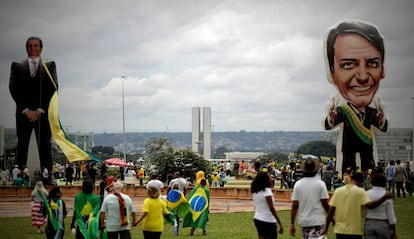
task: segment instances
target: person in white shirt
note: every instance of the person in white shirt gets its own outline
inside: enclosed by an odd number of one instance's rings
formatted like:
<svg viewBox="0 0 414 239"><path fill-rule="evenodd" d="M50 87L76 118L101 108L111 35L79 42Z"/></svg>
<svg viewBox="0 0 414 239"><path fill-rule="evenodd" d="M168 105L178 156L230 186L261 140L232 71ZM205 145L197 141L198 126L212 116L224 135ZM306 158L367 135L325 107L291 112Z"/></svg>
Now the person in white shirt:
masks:
<svg viewBox="0 0 414 239"><path fill-rule="evenodd" d="M24 170L23 168L23 173L27 175L29 175L29 169L25 166L23 166Z"/></svg>
<svg viewBox="0 0 414 239"><path fill-rule="evenodd" d="M136 223L136 215L132 200L128 195L121 193L122 187L122 183L118 181L113 183L113 187L114 193L107 196L104 200L102 204L100 215L100 221L99 226L101 230L106 228L108 233L108 238L126 238L130 239L131 235L130 231L132 225Z"/></svg>
<svg viewBox="0 0 414 239"><path fill-rule="evenodd" d="M258 233L259 239L264 238L273 239L277 239L277 227L279 227L278 233L283 234L283 226L281 221L274 207L274 201L272 189L271 187L272 183L272 178L265 172L259 172L253 180L251 184L251 191L253 195L253 201L255 206L254 219L254 223L256 227Z"/></svg>
<svg viewBox="0 0 414 239"><path fill-rule="evenodd" d="M18 165L15 165L14 169L12 171L12 177L13 175L12 181L16 179L18 176L20 172L19 167L18 169Z"/></svg>
<svg viewBox="0 0 414 239"><path fill-rule="evenodd" d="M129 167L127 173L128 177L134 177L135 179L136 175L136 172L134 168L130 167L130 169Z"/></svg>
<svg viewBox="0 0 414 239"><path fill-rule="evenodd" d="M226 174L229 175L230 175L231 171L231 164L229 160L226 164Z"/></svg>
<svg viewBox="0 0 414 239"><path fill-rule="evenodd" d="M396 218L393 205L393 199L387 199L377 207L372 209L366 208L364 217L365 215L364 235L365 239L392 239L397 238L396 227ZM373 187L366 192L370 200L376 200L382 197L386 192L386 177L381 173L375 173L372 179L371 183Z"/></svg>
<svg viewBox="0 0 414 239"><path fill-rule="evenodd" d="M298 223L302 231L302 238L317 238L322 236L325 222L325 212L328 212L329 208L328 200L329 196L325 183L319 178L315 176L319 170L320 166L319 160L315 160L311 158L308 158L301 163L301 170L303 173L303 177L295 183L291 199L292 199L291 220L290 232L291 236L295 237L296 228L295 227L295 218L298 213Z"/></svg>
<svg viewBox="0 0 414 239"><path fill-rule="evenodd" d="M178 183L179 187L179 191L185 194L186 194L186 191L188 183L186 179L180 176L182 175L178 171L174 173L174 179L171 180L168 186L171 190L173 184L176 183Z"/></svg>

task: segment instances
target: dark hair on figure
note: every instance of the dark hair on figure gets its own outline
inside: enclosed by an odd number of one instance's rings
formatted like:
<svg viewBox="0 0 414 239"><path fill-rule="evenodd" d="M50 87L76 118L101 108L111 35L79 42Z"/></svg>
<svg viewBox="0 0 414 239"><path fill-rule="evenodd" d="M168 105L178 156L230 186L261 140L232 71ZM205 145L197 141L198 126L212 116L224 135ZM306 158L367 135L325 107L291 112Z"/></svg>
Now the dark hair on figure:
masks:
<svg viewBox="0 0 414 239"><path fill-rule="evenodd" d="M380 52L381 56L382 63L384 63L384 56L385 52L383 38L378 29L374 26L363 22L355 21L346 21L341 23L336 27L330 30L327 36L326 43L326 52L328 60L330 72L333 73L334 69L335 44L337 37L344 34L354 34L358 35L362 37L369 42Z"/></svg>
<svg viewBox="0 0 414 239"><path fill-rule="evenodd" d="M40 48L43 48L43 43L41 38L40 37L32 36L28 38L26 42L26 47L27 47L30 40L38 40L40 45Z"/></svg>

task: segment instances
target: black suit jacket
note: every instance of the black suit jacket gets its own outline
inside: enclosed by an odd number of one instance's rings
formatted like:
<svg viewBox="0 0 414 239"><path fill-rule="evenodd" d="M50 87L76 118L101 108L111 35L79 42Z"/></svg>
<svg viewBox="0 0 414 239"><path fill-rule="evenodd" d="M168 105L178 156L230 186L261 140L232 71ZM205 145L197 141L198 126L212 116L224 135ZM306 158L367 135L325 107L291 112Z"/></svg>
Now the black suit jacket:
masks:
<svg viewBox="0 0 414 239"><path fill-rule="evenodd" d="M353 152L351 153L360 152L372 152L372 146L366 143L360 139L353 129L341 107L337 107L337 114L334 120L333 127L329 126L328 119L325 120L325 129L329 130L330 129L343 122L344 123L343 128L342 152ZM375 108L367 107L365 109L365 119L363 124L367 129L371 129L371 126L374 126L380 130L384 132L387 130L387 125L388 123L386 119L385 124L381 129L380 123L376 115L378 111Z"/></svg>
<svg viewBox="0 0 414 239"><path fill-rule="evenodd" d="M45 70L42 64L43 59L40 59L38 69L35 77L31 77L30 74L29 65L27 60L16 61L11 63L11 70L9 87L11 95L16 104L16 115L17 117L21 116L22 111L27 108L31 110L35 110L39 108L43 109L47 115L49 103L52 96L57 89L57 80L56 66L54 61L44 61L47 66L52 77L56 85L55 87Z"/></svg>

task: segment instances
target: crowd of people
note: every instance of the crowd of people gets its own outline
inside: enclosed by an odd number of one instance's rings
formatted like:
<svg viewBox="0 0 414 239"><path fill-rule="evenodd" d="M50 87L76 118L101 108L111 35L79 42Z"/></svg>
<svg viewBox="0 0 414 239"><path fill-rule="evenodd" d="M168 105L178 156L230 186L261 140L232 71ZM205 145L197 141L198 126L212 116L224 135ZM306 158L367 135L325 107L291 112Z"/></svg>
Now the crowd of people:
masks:
<svg viewBox="0 0 414 239"><path fill-rule="evenodd" d="M297 218L303 238L315 238L325 234L330 225L335 225L334 231L340 239L342 235L363 235L367 238L377 238L367 236L385 229L391 233L389 238L396 238L396 221L393 209L393 198L411 196L413 172L408 162L404 163L391 161L387 164L380 162L376 168L363 172L357 168L355 170L347 169L341 176L331 168L336 166L329 161L324 164L320 159L309 159L290 162L280 167L272 161L247 163L245 168L256 171L251 184L252 197L255 205L254 223L261 238L276 238L276 232L283 233L283 224L274 209L274 199L271 190L276 187L275 182L280 169L280 185L286 183L292 191L292 199L290 234L294 237L296 233L295 222ZM130 238L130 228L142 223L144 238L159 238L164 230L164 219L171 223L174 236L180 234L180 227L190 227L189 234L194 236L195 228L202 228L201 234L207 234L208 209L210 198L209 188L222 186L221 176L217 171L224 174L223 178L233 176L235 172L242 174L239 163L237 172L233 163L232 172L227 172L225 163L223 168L218 164L213 164L213 172L205 174L202 170L196 173L194 182L189 182L178 172L174 173L164 182L159 179L159 175L143 170L144 177L149 179L142 182L148 193L143 205L141 215L137 216L131 198L121 191L125 181L117 177L108 179L106 165L97 165L92 162L81 162L73 164L52 167L60 170L52 170L51 174L57 179L63 178L67 185L71 185L73 180L82 182L82 191L75 197L73 217L71 227L77 238L92 238L105 231L109 238ZM41 174L32 193L32 225L36 227L39 233L45 232L49 239L64 234L63 218L68 214L59 186L54 185L49 192L44 187L49 181L42 180ZM139 179L139 171L144 168L139 165L128 165L123 171L125 175L131 175ZM204 204L205 210L201 213L192 210L190 204L195 198ZM100 179L98 196L93 192L98 175ZM283 176L284 169L288 172L292 180L286 182ZM362 220L361 215L365 216L365 224L360 227L354 223ZM28 174L27 170L17 172L17 167L14 174ZM187 191L189 185L195 188L190 192ZM349 200L342 195L353 195ZM161 195L165 188L167 192L165 196Z"/></svg>
<svg viewBox="0 0 414 239"><path fill-rule="evenodd" d="M173 178L168 182L161 182L156 174L150 176L150 180L146 183L147 197L142 204L142 213L138 216L134 207L132 199L126 194L122 192L124 182L116 177L110 182L107 175L102 175L99 185L99 195L94 193L95 183L92 177L86 176L82 179L82 190L74 197L73 215L70 227L76 239L93 238L102 238L115 239L119 238L126 239L131 238L131 228L142 223L142 230L144 238L160 238L163 231L165 221L171 224L174 235L179 235L179 227L190 228L189 234L194 235L197 228L202 229L202 234L207 235L206 227L208 218L210 199L209 184L203 170L196 173L196 180L191 191L187 191L190 182L181 176L180 172L175 172ZM44 181L38 180L32 192L32 224L39 234L45 232L47 238L63 238L65 230L64 219L67 215L66 204L62 198L61 187L55 185L46 190ZM166 196L161 195L161 191L164 187L168 188ZM197 204L197 208L192 208L191 204Z"/></svg>
<svg viewBox="0 0 414 239"><path fill-rule="evenodd" d="M399 160L395 166L393 160L388 164L379 163L376 167L366 172L356 169L347 168L341 177L337 176L342 184L336 187L330 197L329 187L324 179L324 169L329 170L329 166L321 164L319 159L306 158L294 169L301 172L301 178L294 181L291 198L292 202L290 224L290 235L295 237L296 233L295 220L300 227L302 238L320 238L327 234L330 225L334 225L334 232L337 238L363 238L376 239L380 238L397 239L396 220L393 204L394 193L392 186L398 182L401 193L397 191L397 197L405 197L404 188L404 183L410 182L409 177L412 173L408 162L404 167ZM258 172L251 184L251 190L255 207L254 222L260 239L265 238L277 238L277 232L283 233L284 228L273 205L274 200L272 191L273 187L273 175L268 173L267 168L261 163Z"/></svg>

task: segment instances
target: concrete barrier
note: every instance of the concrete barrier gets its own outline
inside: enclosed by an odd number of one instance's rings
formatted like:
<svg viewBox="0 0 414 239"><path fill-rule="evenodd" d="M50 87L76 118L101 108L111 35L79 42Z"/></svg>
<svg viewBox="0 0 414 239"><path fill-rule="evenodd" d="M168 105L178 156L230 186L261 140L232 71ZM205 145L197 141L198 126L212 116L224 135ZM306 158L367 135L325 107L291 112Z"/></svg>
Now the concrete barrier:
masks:
<svg viewBox="0 0 414 239"><path fill-rule="evenodd" d="M249 187L225 187L221 188L220 187L216 188L210 188L210 194L212 198L233 199L252 199L252 195ZM7 186L5 187L0 187L0 196L21 197L30 197L33 187L13 187ZM147 192L146 188L138 186L129 185L125 185L123 189L124 193L132 197L147 197ZM273 193L276 200L285 201L290 201L292 191L287 189L273 189ZM81 185L75 185L73 186L60 186L61 192L65 197L74 196L81 191ZM99 186L95 186L94 191L97 194L99 194ZM164 188L161 193L165 195L167 192L167 188ZM46 186L47 190L51 190L51 186ZM191 191L192 187L190 187L187 192Z"/></svg>

